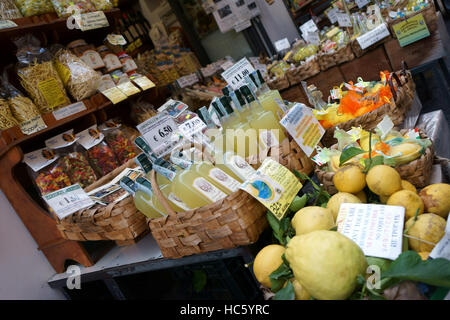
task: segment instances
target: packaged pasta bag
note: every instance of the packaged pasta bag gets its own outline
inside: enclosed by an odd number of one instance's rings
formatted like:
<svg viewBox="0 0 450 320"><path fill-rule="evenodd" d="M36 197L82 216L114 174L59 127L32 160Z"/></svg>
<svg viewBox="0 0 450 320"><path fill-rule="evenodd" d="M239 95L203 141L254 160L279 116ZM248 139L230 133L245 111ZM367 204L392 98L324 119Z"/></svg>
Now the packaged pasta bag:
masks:
<svg viewBox="0 0 450 320"><path fill-rule="evenodd" d="M22 15L18 9L14 1L15 0L3 0L1 1L0 2L0 20L8 20L22 18Z"/></svg>
<svg viewBox="0 0 450 320"><path fill-rule="evenodd" d="M18 124L11 112L8 101L8 96L6 91L4 88L0 88L0 130L5 130L14 126Z"/></svg>
<svg viewBox="0 0 450 320"><path fill-rule="evenodd" d="M70 94L76 101L80 101L89 97L96 93L98 87L100 82L100 75L93 69L89 66L81 59L67 49L60 45L53 45L50 50L54 55L56 69L65 87Z"/></svg>
<svg viewBox="0 0 450 320"><path fill-rule="evenodd" d="M58 160L59 156L49 148L42 148L26 154L25 153L23 161L27 164L29 173L39 191L42 196L47 194L72 185L72 184L62 165Z"/></svg>
<svg viewBox="0 0 450 320"><path fill-rule="evenodd" d="M94 5L97 10L102 11L109 10L113 9L113 5L111 1L109 0L91 0L92 4Z"/></svg>
<svg viewBox="0 0 450 320"><path fill-rule="evenodd" d="M63 83L59 76L57 71L54 65L51 53L46 49L41 47L39 40L32 35L29 34L16 38L14 42L18 49L16 55L18 60L17 69L17 73L22 86L33 100L41 113L51 112L61 107L68 105L70 101L65 91Z"/></svg>
<svg viewBox="0 0 450 320"><path fill-rule="evenodd" d="M27 121L32 119L40 115L40 113L38 109L31 99L25 96L17 89L13 85L8 82L8 79L5 68L3 75L2 83L5 93L5 97L7 97L9 108L12 114L16 121L20 124Z"/></svg>
<svg viewBox="0 0 450 320"><path fill-rule="evenodd" d="M142 96L136 100L131 102L131 109L130 116L134 123L137 125L143 122L156 115L156 111L154 106L148 102L144 100Z"/></svg>
<svg viewBox="0 0 450 320"><path fill-rule="evenodd" d="M16 4L20 10L20 11L24 17L27 17L36 15L40 15L53 12L55 11L50 0L15 0Z"/></svg>
<svg viewBox="0 0 450 320"><path fill-rule="evenodd" d="M77 11L76 13L80 13L91 12L96 10L94 6L90 0L50 0L52 4L54 9L59 17L65 17L69 16L73 14Z"/></svg>
<svg viewBox="0 0 450 320"><path fill-rule="evenodd" d="M67 174L72 184L78 183L83 189L97 180L95 173L86 157L86 151L80 146L76 144L76 139L73 133L73 129L71 129L45 141L46 147L53 150L59 158L59 161L63 168L65 173Z"/></svg>
<svg viewBox="0 0 450 320"><path fill-rule="evenodd" d="M129 135L129 131L123 130L122 125L114 120L109 120L99 126L99 130L104 134L106 143L110 146L114 153L118 161L121 165L128 161L136 156L136 151L134 146L132 142L133 140L132 136Z"/></svg>
<svg viewBox="0 0 450 320"><path fill-rule="evenodd" d="M104 135L98 129L96 124L79 133L76 136L78 145L79 144L86 150L87 156L92 168L94 169L98 177L102 177L113 170L119 166L117 159L113 151L104 140Z"/></svg>

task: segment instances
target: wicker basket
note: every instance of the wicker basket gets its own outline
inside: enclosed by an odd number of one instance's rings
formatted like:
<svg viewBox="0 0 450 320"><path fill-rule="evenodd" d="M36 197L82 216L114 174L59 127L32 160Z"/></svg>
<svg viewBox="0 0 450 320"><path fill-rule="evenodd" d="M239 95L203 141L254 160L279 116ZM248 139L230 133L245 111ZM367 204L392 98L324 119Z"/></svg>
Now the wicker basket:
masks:
<svg viewBox="0 0 450 320"><path fill-rule="evenodd" d="M317 56L312 59L300 65L291 68L285 73L288 79L291 86L298 84L302 81L307 79L319 73L320 73L319 59Z"/></svg>
<svg viewBox="0 0 450 320"><path fill-rule="evenodd" d="M57 220L57 228L60 230L63 237L70 240L84 241L99 240L115 240L118 244L135 239L148 231L148 227L146 223L146 217L137 210L131 197L128 197L118 202L105 206L97 204L90 208L79 211L61 220ZM136 166L133 160L129 160L128 162L109 173L85 189L86 193L111 181L126 168L131 168Z"/></svg>
<svg viewBox="0 0 450 320"><path fill-rule="evenodd" d="M360 57L369 51L392 39L392 36L389 35L381 40L364 49L362 49L357 40L358 39L354 39L350 42L352 50L355 56L359 58Z"/></svg>
<svg viewBox="0 0 450 320"><path fill-rule="evenodd" d="M433 1L430 1L428 6L407 16L401 18L395 19L388 18L388 23L391 33L395 39L397 38L393 28L393 26L397 24L413 17L421 13L426 23L428 29L430 33L432 33L436 31L438 27L437 20L436 9L434 4Z"/></svg>
<svg viewBox="0 0 450 320"><path fill-rule="evenodd" d="M399 125L404 121L405 117L411 106L414 97L408 86L404 86L402 82L396 74L397 73L392 73L389 82L393 96L392 101L372 111L332 127L326 129L325 133L321 141L325 147L329 147L338 141L334 138L334 132L337 127L346 131L347 131L354 127L360 126L366 130L373 129L383 118L386 114L390 117L395 126ZM393 79L397 84L396 91L392 81Z"/></svg>
<svg viewBox="0 0 450 320"><path fill-rule="evenodd" d="M267 84L271 90L282 90L290 87L290 84L288 79L286 75L285 76L276 78L270 79L267 80Z"/></svg>
<svg viewBox="0 0 450 320"><path fill-rule="evenodd" d="M331 53L322 53L318 55L318 59L321 72L322 71L324 71L336 65L336 62L334 56L335 52Z"/></svg>
<svg viewBox="0 0 450 320"><path fill-rule="evenodd" d="M246 192L239 190L219 201L193 210L176 213L169 205L166 198L162 194L156 181L156 174L152 170L151 181L154 193L169 214L165 217L147 220L151 232L165 258L179 258L185 256L223 249L230 249L242 245L246 245L256 242L259 236L268 225L266 217L266 208L254 198Z"/></svg>
<svg viewBox="0 0 450 320"><path fill-rule="evenodd" d="M428 147L423 155L417 159L409 163L394 168L400 173L401 178L408 181L418 188L422 188L428 185L430 180L432 170L434 155L434 150L432 145ZM324 171L317 165L314 170L315 174L325 190L331 195L338 192L333 183L334 172ZM420 138L427 138L426 134L421 130L419 130ZM406 133L406 129L400 131L402 134ZM336 149L337 145L333 145L332 148Z"/></svg>
<svg viewBox="0 0 450 320"><path fill-rule="evenodd" d="M333 56L336 64L338 65L339 64L353 60L355 57L354 52L353 54L352 48L350 43L349 43L345 46L340 48L335 52Z"/></svg>

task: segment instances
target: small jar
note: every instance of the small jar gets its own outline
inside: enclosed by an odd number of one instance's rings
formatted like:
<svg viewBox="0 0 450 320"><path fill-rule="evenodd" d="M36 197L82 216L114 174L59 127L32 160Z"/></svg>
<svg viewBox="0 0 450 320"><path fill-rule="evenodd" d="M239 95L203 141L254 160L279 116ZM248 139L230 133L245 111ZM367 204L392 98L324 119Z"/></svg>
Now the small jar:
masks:
<svg viewBox="0 0 450 320"><path fill-rule="evenodd" d="M111 72L122 68L122 65L119 59L116 54L115 54L106 46L102 45L97 48L97 50L101 57L105 65L106 71L106 72L110 73Z"/></svg>

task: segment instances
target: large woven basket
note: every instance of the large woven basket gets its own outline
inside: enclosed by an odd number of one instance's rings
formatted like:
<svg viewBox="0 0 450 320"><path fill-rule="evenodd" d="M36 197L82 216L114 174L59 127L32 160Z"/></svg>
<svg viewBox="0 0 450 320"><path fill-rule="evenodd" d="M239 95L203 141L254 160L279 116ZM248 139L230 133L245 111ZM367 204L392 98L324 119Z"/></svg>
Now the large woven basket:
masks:
<svg viewBox="0 0 450 320"><path fill-rule="evenodd" d="M409 163L394 168L399 172L402 179L408 181L418 188L422 188L428 185L430 180L432 170L434 155L434 150L432 145L428 147L423 155L417 159ZM328 193L332 195L338 192L333 183L333 179L335 172L326 171L316 165L314 171L318 179ZM420 138L427 138L426 134L421 130L419 130ZM407 131L406 129L399 131L403 134ZM336 149L338 145L333 145L332 148Z"/></svg>
<svg viewBox="0 0 450 320"><path fill-rule="evenodd" d="M334 54L335 52L331 53L322 53L318 55L318 59L321 72L322 71L324 71L336 65L336 60L335 62Z"/></svg>
<svg viewBox="0 0 450 320"><path fill-rule="evenodd" d="M389 82L393 96L390 103L387 103L376 109L360 116L326 129L325 133L321 141L325 147L329 147L338 141L334 138L334 132L337 127L346 131L347 131L354 127L360 126L364 129L367 130L375 128L378 123L387 115L390 117L395 126L399 125L404 121L405 117L411 106L414 97L410 90L409 86L404 86L402 82L396 74L397 73L392 73ZM398 86L394 86L392 79L395 80Z"/></svg>
<svg viewBox="0 0 450 320"><path fill-rule="evenodd" d="M353 60L355 57L354 52L353 54L352 48L350 43L349 43L345 46L340 48L334 53L333 57L337 65L345 62Z"/></svg>
<svg viewBox="0 0 450 320"><path fill-rule="evenodd" d="M437 21L436 9L432 0L428 2L429 5L422 9L412 13L404 17L396 19L392 19L388 16L388 22L389 28L394 38L398 38L397 37L393 28L394 25L404 21L413 17L419 14L422 14L428 29L431 34L436 31L438 26Z"/></svg>
<svg viewBox="0 0 450 320"><path fill-rule="evenodd" d="M239 190L229 195L225 198L212 204L188 211L176 213L170 206L167 200L161 192L156 181L156 174L152 170L151 181L154 193L169 214L165 217L147 220L151 232L165 258L179 258L185 256L223 249L230 249L242 245L246 245L256 242L260 235L267 226L266 209L262 204L246 192Z"/></svg>
<svg viewBox="0 0 450 320"><path fill-rule="evenodd" d="M305 62L297 66L293 67L286 71L286 75L288 79L291 86L298 84L302 81L307 79L319 73L320 73L319 59L317 56L306 62Z"/></svg>
<svg viewBox="0 0 450 320"><path fill-rule="evenodd" d="M105 206L97 204L90 208L79 211L61 220L57 220L57 228L60 230L63 237L70 240L84 241L101 240L114 240L119 244L125 244L127 241L134 240L148 231L145 216L137 210L131 197L128 197L118 202ZM129 161L106 175L85 189L86 193L111 181L126 168L131 168L136 166L133 160Z"/></svg>
<svg viewBox="0 0 450 320"><path fill-rule="evenodd" d="M290 84L288 79L286 75L285 75L282 77L273 78L268 80L267 79L267 84L271 90L282 90L290 87Z"/></svg>

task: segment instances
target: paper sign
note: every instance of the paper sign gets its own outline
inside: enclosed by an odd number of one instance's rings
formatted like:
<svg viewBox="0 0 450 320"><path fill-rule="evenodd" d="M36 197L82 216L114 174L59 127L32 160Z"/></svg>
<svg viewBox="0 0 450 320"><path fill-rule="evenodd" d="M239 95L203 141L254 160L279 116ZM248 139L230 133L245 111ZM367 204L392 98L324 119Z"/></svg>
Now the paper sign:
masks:
<svg viewBox="0 0 450 320"><path fill-rule="evenodd" d="M349 15L345 13L341 13L339 12L335 14L338 22L338 25L341 27L352 27L352 24Z"/></svg>
<svg viewBox="0 0 450 320"><path fill-rule="evenodd" d="M131 78L129 78L143 90L146 90L156 86L155 85L150 79L149 79L145 76L138 76L140 77L135 77Z"/></svg>
<svg viewBox="0 0 450 320"><path fill-rule="evenodd" d="M288 169L272 159L266 158L258 170L254 172L248 178L241 186L240 188L254 197L270 210L279 220L281 220L289 207L294 198L302 187L302 185L292 172Z"/></svg>
<svg viewBox="0 0 450 320"><path fill-rule="evenodd" d="M47 126L44 122L41 116L39 115L25 122L20 123L19 128L20 126L21 131L26 135L30 135L37 132L47 128Z"/></svg>
<svg viewBox="0 0 450 320"><path fill-rule="evenodd" d="M370 0L355 0L355 2L360 9L367 5L369 2L370 4Z"/></svg>
<svg viewBox="0 0 450 320"><path fill-rule="evenodd" d="M389 36L390 35L389 31L386 26L387 25L383 23L372 30L356 38L362 50Z"/></svg>
<svg viewBox="0 0 450 320"><path fill-rule="evenodd" d="M80 185L76 184L43 196L43 198L46 202L56 214L59 219L63 219L69 215L80 210L95 204L81 187Z"/></svg>
<svg viewBox="0 0 450 320"><path fill-rule="evenodd" d="M10 20L0 20L0 29L4 29L16 27L19 26L16 23Z"/></svg>
<svg viewBox="0 0 450 320"><path fill-rule="evenodd" d="M275 42L274 43L275 48L277 52L282 52L280 51L286 50L290 48L290 44L287 38L286 38L279 40Z"/></svg>
<svg viewBox="0 0 450 320"><path fill-rule="evenodd" d="M133 85L131 81L126 81L121 83L116 87L120 90L127 96L131 96L140 92L140 91L137 87Z"/></svg>
<svg viewBox="0 0 450 320"><path fill-rule="evenodd" d="M85 13L78 15L74 15L76 23L80 28L83 31L107 27L109 26L109 23L103 11L98 11L94 12L91 12Z"/></svg>
<svg viewBox="0 0 450 320"><path fill-rule="evenodd" d="M318 32L317 31L315 32L308 32L308 33L306 37L306 41L312 44L319 45L320 41L320 37Z"/></svg>
<svg viewBox="0 0 450 320"><path fill-rule="evenodd" d="M300 30L302 34L302 37L305 37L308 33L309 32L314 32L318 31L318 29L316 25L312 19L311 19L299 27Z"/></svg>
<svg viewBox="0 0 450 320"><path fill-rule="evenodd" d="M182 135L186 137L190 137L199 132L207 128L206 124L198 117L193 117L193 118L186 121L181 124L180 124L178 128Z"/></svg>
<svg viewBox="0 0 450 320"><path fill-rule="evenodd" d="M178 142L178 140L173 139L173 135L178 129L174 119L164 112L157 115L136 126L137 128L154 153L157 158L161 157L169 153Z"/></svg>
<svg viewBox="0 0 450 320"><path fill-rule="evenodd" d="M121 90L116 87L114 87L101 91L102 94L106 97L114 104L116 104L126 99L127 99L127 95L122 92Z"/></svg>
<svg viewBox="0 0 450 320"><path fill-rule="evenodd" d="M427 37L431 35L428 29L425 21L421 13L412 17L407 19L404 21L397 24L393 25L393 29L401 47L402 47Z"/></svg>
<svg viewBox="0 0 450 320"><path fill-rule="evenodd" d="M245 84L245 77L254 71L255 71L253 67L248 60L244 57L233 65L233 66L224 71L221 75L227 83L231 86L234 91L239 88L241 84Z"/></svg>
<svg viewBox="0 0 450 320"><path fill-rule="evenodd" d="M444 236L441 239L436 245L431 252L429 256L434 259L437 258L444 258L450 260L450 219L447 219L446 227Z"/></svg>
<svg viewBox="0 0 450 320"><path fill-rule="evenodd" d="M51 149L46 148L42 148L31 152L24 155L23 161L35 172L36 172L52 163L60 157L54 153Z"/></svg>
<svg viewBox="0 0 450 320"><path fill-rule="evenodd" d="M378 123L377 127L381 132L381 138L384 139L387 134L394 128L394 124L389 116L385 115L382 121Z"/></svg>
<svg viewBox="0 0 450 320"><path fill-rule="evenodd" d="M185 76L182 77L176 80L180 88L184 88L192 85L200 81L196 73L192 73L192 74Z"/></svg>
<svg viewBox="0 0 450 320"><path fill-rule="evenodd" d="M326 14L331 23L332 24L333 24L338 21L337 20L336 13L340 10L336 7L335 7L331 9L326 13Z"/></svg>
<svg viewBox="0 0 450 320"><path fill-rule="evenodd" d="M336 223L338 232L353 240L363 251L365 256L370 256L394 260L402 253L402 247L403 229L405 213L405 208L400 206L396 206L368 204L341 203Z"/></svg>
<svg viewBox="0 0 450 320"><path fill-rule="evenodd" d="M234 24L233 29L234 27L235 32L240 32L250 27L251 27L251 21L249 20L242 20L244 21L239 21L239 22Z"/></svg>
<svg viewBox="0 0 450 320"><path fill-rule="evenodd" d="M286 129L309 158L322 137L324 135L325 131L313 114L312 109L301 103L296 103L282 119L280 122Z"/></svg>
<svg viewBox="0 0 450 320"><path fill-rule="evenodd" d="M75 114L86 110L87 109L84 103L85 102L80 101L80 102L75 103L59 109L55 111L53 111L53 115L57 121L67 117L71 116Z"/></svg>

